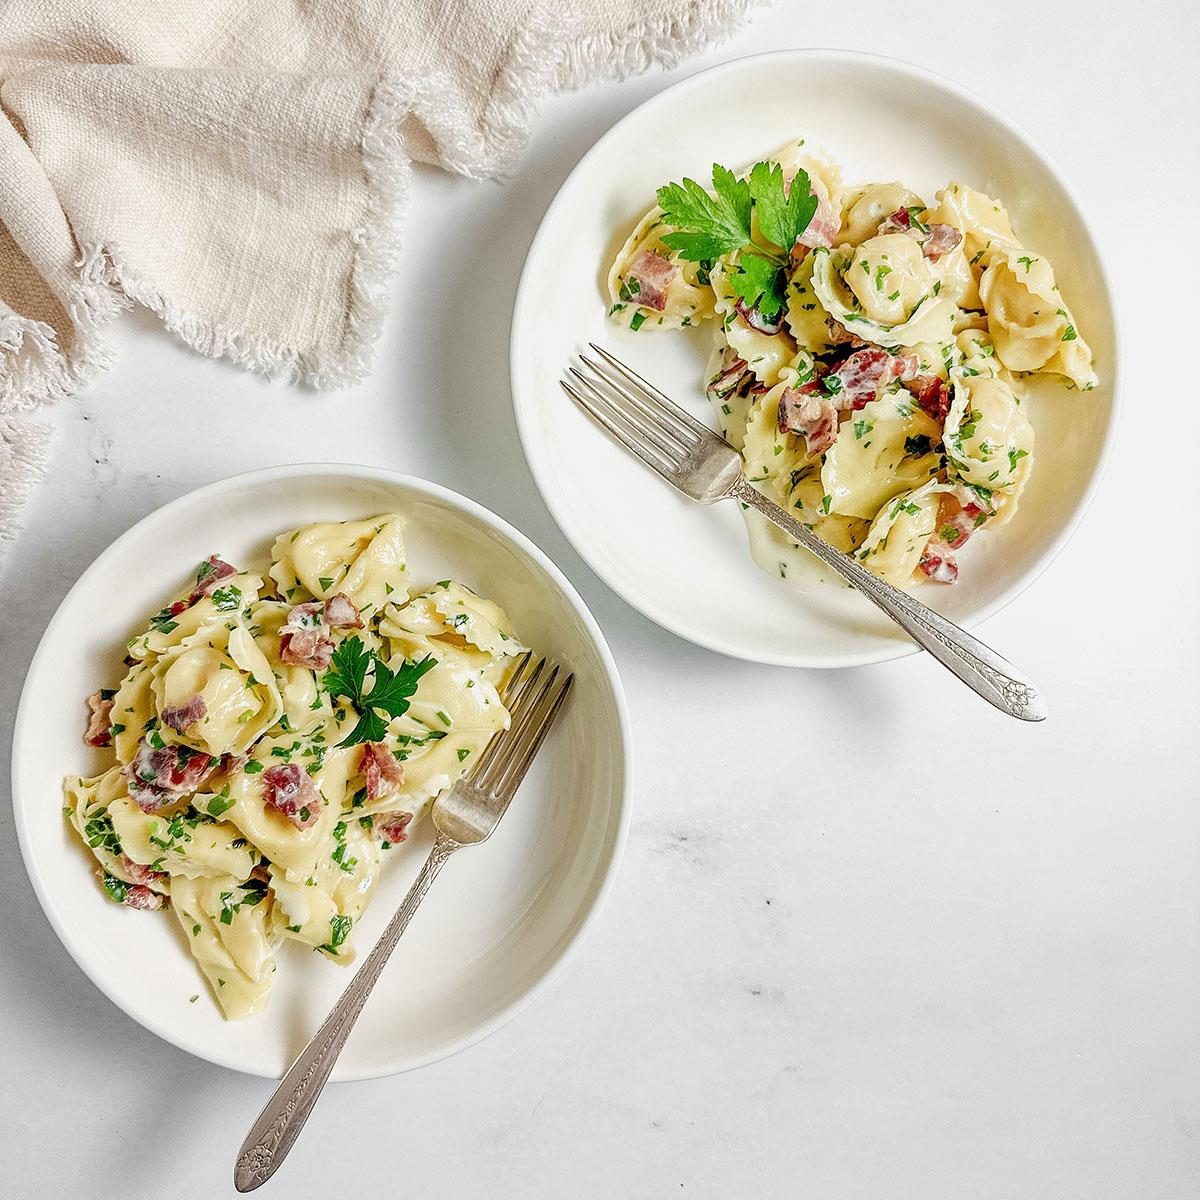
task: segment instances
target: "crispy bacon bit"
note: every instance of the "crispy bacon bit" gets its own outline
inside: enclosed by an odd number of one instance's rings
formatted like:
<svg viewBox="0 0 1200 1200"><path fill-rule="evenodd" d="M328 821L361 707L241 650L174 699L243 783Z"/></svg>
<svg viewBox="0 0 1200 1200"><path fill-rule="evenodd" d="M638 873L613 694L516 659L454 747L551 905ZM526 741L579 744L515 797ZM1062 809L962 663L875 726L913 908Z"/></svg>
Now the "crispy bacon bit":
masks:
<svg viewBox="0 0 1200 1200"><path fill-rule="evenodd" d="M368 800L373 801L396 791L404 777L403 766L385 744L380 742L366 742L363 747L358 769L365 779Z"/></svg>
<svg viewBox="0 0 1200 1200"><path fill-rule="evenodd" d="M739 389L749 373L747 363L728 346L723 353L720 370L707 384L707 393L710 400L722 401Z"/></svg>
<svg viewBox="0 0 1200 1200"><path fill-rule="evenodd" d="M963 546L986 517L983 508L972 498L964 504L960 496L953 493L942 493L939 498L935 530L918 565L919 569L932 580L948 584L956 581L958 574L958 566L954 554Z"/></svg>
<svg viewBox="0 0 1200 1200"><path fill-rule="evenodd" d="M807 227L797 239L797 245L811 249L819 247L832 247L839 231L841 222L840 217L828 200L821 197Z"/></svg>
<svg viewBox="0 0 1200 1200"><path fill-rule="evenodd" d="M289 665L304 667L315 670L323 670L329 665L334 647L332 641L323 635L314 631L285 631L281 633L280 644L280 657L283 662Z"/></svg>
<svg viewBox="0 0 1200 1200"><path fill-rule="evenodd" d="M905 380L905 384L917 399L919 407L940 424L944 423L949 411L951 400L949 387L947 381L936 375L917 375Z"/></svg>
<svg viewBox="0 0 1200 1200"><path fill-rule="evenodd" d="M750 327L761 333L770 336L778 333L782 326L783 319L782 310L775 321L768 320L757 307L747 307L742 300L738 299L735 305L736 311Z"/></svg>
<svg viewBox="0 0 1200 1200"><path fill-rule="evenodd" d="M933 581L948 584L954 583L958 576L958 565L952 556L927 550L922 556L918 564L918 569Z"/></svg>
<svg viewBox="0 0 1200 1200"><path fill-rule="evenodd" d="M153 747L143 738L134 760L122 768L130 795L144 812L152 812L197 790L214 770L216 761L212 756L183 746L171 744Z"/></svg>
<svg viewBox="0 0 1200 1200"><path fill-rule="evenodd" d="M780 431L804 436L809 454L819 454L830 447L836 439L838 430L838 415L833 403L818 381L813 381L798 388L787 388L780 397L778 422Z"/></svg>
<svg viewBox="0 0 1200 1200"><path fill-rule="evenodd" d="M271 766L263 773L264 803L274 809L299 829L307 828L317 820L324 805L324 801L309 775L299 764L290 763Z"/></svg>
<svg viewBox="0 0 1200 1200"><path fill-rule="evenodd" d="M148 866L134 861L126 854L121 854L121 865L127 875L137 884L149 884L153 882L164 881L169 877L166 873L153 870Z"/></svg>
<svg viewBox="0 0 1200 1200"><path fill-rule="evenodd" d="M934 535L930 543L930 548L959 550L986 518L980 505L973 500L963 504L958 496L952 493L942 493L939 497L939 504Z"/></svg>
<svg viewBox="0 0 1200 1200"><path fill-rule="evenodd" d="M962 242L962 233L952 225L940 223L933 223L928 228L928 233L922 244L922 250L923 256L931 261L936 262L945 254L957 247Z"/></svg>
<svg viewBox="0 0 1200 1200"><path fill-rule="evenodd" d="M634 258L627 269L625 286L633 301L639 306L661 311L665 308L667 288L679 274L679 268L667 258L653 250L644 250ZM636 288L630 285L636 281Z"/></svg>
<svg viewBox="0 0 1200 1200"><path fill-rule="evenodd" d="M240 769L252 756L248 753L237 754L230 752L225 752L219 758L217 768L221 773L228 775Z"/></svg>
<svg viewBox="0 0 1200 1200"><path fill-rule="evenodd" d="M911 377L918 363L914 355L893 355L876 347L854 351L825 377L836 376L840 384L824 384L826 390L834 393L834 404L839 411L858 410L877 397L880 388L895 380L905 380Z"/></svg>
<svg viewBox="0 0 1200 1200"><path fill-rule="evenodd" d="M880 223L876 234L912 233L921 245L923 257L935 262L962 242L962 234L955 226L942 223L934 223L927 226L919 223L914 224L911 211L901 207L892 213Z"/></svg>
<svg viewBox="0 0 1200 1200"><path fill-rule="evenodd" d="M319 600L294 606L289 612L286 621L280 632L280 658L286 664L318 670L328 666L332 656L334 645L328 635L329 627L326 622L326 605Z"/></svg>
<svg viewBox="0 0 1200 1200"><path fill-rule="evenodd" d="M898 208L881 222L877 230L877 235L882 236L895 233L907 232L912 226L912 219L911 214L907 208Z"/></svg>
<svg viewBox="0 0 1200 1200"><path fill-rule="evenodd" d="M405 811L387 812L373 816L373 830L375 834L381 837L385 848L402 843L407 840L407 827L413 818L413 814Z"/></svg>
<svg viewBox="0 0 1200 1200"><path fill-rule="evenodd" d="M162 909L166 903L167 899L163 894L157 892L142 884L133 884L126 887L123 900L124 904L135 909L151 911Z"/></svg>
<svg viewBox="0 0 1200 1200"><path fill-rule="evenodd" d="M841 347L847 346L853 349L866 348L868 344L832 317L826 317L826 324L829 340L834 346Z"/></svg>
<svg viewBox="0 0 1200 1200"><path fill-rule="evenodd" d="M111 746L112 742L110 727L114 693L106 690L98 690L87 697L89 719L83 742L89 746L99 748Z"/></svg>
<svg viewBox="0 0 1200 1200"><path fill-rule="evenodd" d="M236 568L220 559L217 555L212 555L197 569L196 585L183 605L184 608L189 607L214 591L221 581L231 577L237 573Z"/></svg>
<svg viewBox="0 0 1200 1200"><path fill-rule="evenodd" d="M325 601L324 608L324 619L329 626L336 628L363 628L363 622L357 606L343 593L339 592Z"/></svg>
<svg viewBox="0 0 1200 1200"><path fill-rule="evenodd" d="M161 721L182 734L194 724L203 719L207 713L207 706L201 694L195 694L181 705L163 708L160 713Z"/></svg>

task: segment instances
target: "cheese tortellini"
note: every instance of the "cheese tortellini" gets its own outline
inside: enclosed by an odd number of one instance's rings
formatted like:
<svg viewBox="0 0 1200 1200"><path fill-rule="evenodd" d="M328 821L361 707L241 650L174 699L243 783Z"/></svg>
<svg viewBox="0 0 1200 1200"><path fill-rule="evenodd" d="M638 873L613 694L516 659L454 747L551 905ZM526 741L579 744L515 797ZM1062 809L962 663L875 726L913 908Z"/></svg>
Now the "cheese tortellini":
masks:
<svg viewBox="0 0 1200 1200"><path fill-rule="evenodd" d="M139 909L173 908L186 941L226 1018L250 1017L268 1004L280 943L296 941L343 965L355 957L354 934L390 850L407 840L436 797L470 769L492 737L510 724L501 691L524 647L503 608L456 580L414 586L410 580L401 515L385 514L367 519L302 526L277 537L268 571L243 573L214 555L127 646L127 673L115 690L90 696L87 743L102 750L107 761L98 775L64 780L64 814L97 861L99 881L110 898Z"/></svg>
<svg viewBox="0 0 1200 1200"><path fill-rule="evenodd" d="M658 189L659 205L639 224L612 268L613 319L634 329L687 326L712 313L715 336L705 379L720 434L742 455L746 479L829 543L903 589L927 580L952 583L963 546L979 528L1011 521L1033 467L1035 438L1028 383L1034 377L1088 391L1099 382L1091 352L1045 256L1025 247L1000 201L955 180L928 200L899 179L847 186L831 156L799 139L738 174L714 166L711 190L689 180ZM753 557L762 568L801 587L826 577L820 564L756 510L743 505ZM649 287L634 306L626 281L643 270ZM635 268L631 256L648 248L656 255ZM793 189L806 183L809 194L798 207ZM797 225L786 226L786 213L804 212Z"/></svg>

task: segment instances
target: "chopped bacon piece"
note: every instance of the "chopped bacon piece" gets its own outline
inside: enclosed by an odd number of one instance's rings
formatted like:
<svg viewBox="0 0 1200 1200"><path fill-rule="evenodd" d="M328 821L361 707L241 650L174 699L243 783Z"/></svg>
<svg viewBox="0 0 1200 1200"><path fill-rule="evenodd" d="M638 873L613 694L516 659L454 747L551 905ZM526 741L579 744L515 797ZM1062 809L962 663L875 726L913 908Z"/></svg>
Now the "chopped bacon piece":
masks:
<svg viewBox="0 0 1200 1200"><path fill-rule="evenodd" d="M904 380L910 378L915 370L917 362L915 355L892 355L882 349L868 348L854 351L828 374L837 376L841 386L825 384L826 391L834 390L834 404L839 411L858 410L877 397L879 388L894 380Z"/></svg>
<svg viewBox="0 0 1200 1200"><path fill-rule="evenodd" d="M833 403L818 381L813 381L798 388L787 388L780 397L778 422L780 431L804 436L809 454L816 454L828 449L836 439L838 431L838 415Z"/></svg>
<svg viewBox="0 0 1200 1200"><path fill-rule="evenodd" d="M832 247L839 231L841 222L839 215L826 198L820 198L816 209L808 225L797 239L797 245L811 249L819 247Z"/></svg>
<svg viewBox="0 0 1200 1200"><path fill-rule="evenodd" d="M970 500L964 505L956 494L950 493L940 494L935 530L929 546L934 549L959 550L985 519L981 505Z"/></svg>
<svg viewBox="0 0 1200 1200"><path fill-rule="evenodd" d="M656 251L644 250L634 258L627 269L625 287L630 294L633 302L639 306L661 311L665 308L667 288L679 274L678 266ZM630 285L636 281L636 288Z"/></svg>
<svg viewBox="0 0 1200 1200"><path fill-rule="evenodd" d="M280 658L285 664L318 670L322 670L329 666L333 651L333 642L327 637L317 632L309 630L281 632L280 641Z"/></svg>
<svg viewBox="0 0 1200 1200"><path fill-rule="evenodd" d="M290 763L271 766L263 772L264 802L301 830L317 821L325 801L307 773L299 764Z"/></svg>
<svg viewBox="0 0 1200 1200"><path fill-rule="evenodd" d="M925 258L935 262L941 257L959 245L963 239L960 231L952 225L940 223L933 223L928 228L928 233L922 244L922 252Z"/></svg>
<svg viewBox="0 0 1200 1200"><path fill-rule="evenodd" d="M89 719L84 738L85 744L98 748L110 746L112 742L110 727L114 693L104 690L98 690L87 697Z"/></svg>
<svg viewBox="0 0 1200 1200"><path fill-rule="evenodd" d="M724 400L740 388L748 373L747 363L730 348L725 347L719 372L708 382L706 391L710 400Z"/></svg>
<svg viewBox="0 0 1200 1200"><path fill-rule="evenodd" d="M403 766L385 744L380 742L366 742L363 746L359 769L365 780L368 800L373 801L396 791L404 776Z"/></svg>
<svg viewBox="0 0 1200 1200"><path fill-rule="evenodd" d="M237 754L230 752L225 752L219 758L217 768L222 774L231 774L241 768L252 756L248 753Z"/></svg>
<svg viewBox="0 0 1200 1200"><path fill-rule="evenodd" d="M930 579L937 582L949 584L954 583L958 576L958 565L952 556L928 550L922 555L917 568Z"/></svg>
<svg viewBox="0 0 1200 1200"><path fill-rule="evenodd" d="M854 334L832 317L826 317L826 323L829 341L834 345L839 347L846 346L856 349L867 347L868 343Z"/></svg>
<svg viewBox="0 0 1200 1200"><path fill-rule="evenodd" d="M833 373L841 382L834 398L835 405L839 410L860 409L876 397L885 375L890 369L891 356L882 349L864 349L853 352Z"/></svg>
<svg viewBox="0 0 1200 1200"><path fill-rule="evenodd" d="M776 320L772 321L767 319L757 307L749 307L739 298L734 305L737 312L751 328L766 335L771 336L778 333L782 326L783 320L782 309Z"/></svg>
<svg viewBox="0 0 1200 1200"><path fill-rule="evenodd" d="M289 610L286 621L285 628L301 630L315 630L324 631L326 624L324 603L318 600L295 605Z"/></svg>
<svg viewBox="0 0 1200 1200"><path fill-rule="evenodd" d="M324 619L329 626L336 628L363 628L363 622L358 608L345 594L339 592L325 601L324 608Z"/></svg>
<svg viewBox="0 0 1200 1200"><path fill-rule="evenodd" d="M373 816L373 831L382 838L385 848L402 843L407 840L407 827L413 818L413 814L405 811L387 812Z"/></svg>
<svg viewBox="0 0 1200 1200"><path fill-rule="evenodd" d="M949 411L951 400L949 387L946 381L939 376L933 375L916 375L904 382L910 391L916 396L918 404L929 416L940 424L944 424Z"/></svg>
<svg viewBox="0 0 1200 1200"><path fill-rule="evenodd" d="M129 794L145 812L152 812L195 791L215 769L216 761L212 756L184 746L169 744L154 748L143 738L134 760L122 768L126 777Z"/></svg>
<svg viewBox="0 0 1200 1200"><path fill-rule="evenodd" d="M312 601L295 606L289 611L286 622L280 633L280 658L286 664L314 669L325 669L329 664L334 648L325 619L326 607L322 601Z"/></svg>
<svg viewBox="0 0 1200 1200"><path fill-rule="evenodd" d="M178 611L191 606L215 590L219 583L237 573L236 568L220 559L217 555L211 555L197 569L196 585L185 602L177 601L172 607L173 614L177 615L175 611L177 605L183 605Z"/></svg>
<svg viewBox="0 0 1200 1200"><path fill-rule="evenodd" d="M167 901L167 897L142 884L133 884L126 887L123 900L124 904L135 909L151 911L162 909Z"/></svg>
<svg viewBox="0 0 1200 1200"><path fill-rule="evenodd" d="M912 226L912 219L911 214L907 208L898 208L881 222L877 230L877 235L881 236L896 233L907 232Z"/></svg>
<svg viewBox="0 0 1200 1200"><path fill-rule="evenodd" d="M145 865L134 861L126 854L121 854L121 865L127 875L137 884L147 884L158 881L165 881L168 877L167 873L156 871Z"/></svg>
<svg viewBox="0 0 1200 1200"><path fill-rule="evenodd" d="M160 713L161 721L181 734L194 724L203 719L207 713L207 706L201 694L195 694L182 704L163 708Z"/></svg>
<svg viewBox="0 0 1200 1200"><path fill-rule="evenodd" d="M921 245L923 257L935 262L962 242L962 233L954 226L942 223L934 223L927 226L914 222L910 209L900 208L892 213L880 223L876 234L912 233Z"/></svg>

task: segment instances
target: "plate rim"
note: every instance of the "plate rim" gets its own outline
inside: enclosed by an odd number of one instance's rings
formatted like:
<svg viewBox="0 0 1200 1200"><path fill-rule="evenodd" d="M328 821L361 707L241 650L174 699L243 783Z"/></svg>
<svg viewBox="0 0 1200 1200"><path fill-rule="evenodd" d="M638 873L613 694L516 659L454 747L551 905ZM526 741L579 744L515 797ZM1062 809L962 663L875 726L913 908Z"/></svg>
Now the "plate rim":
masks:
<svg viewBox="0 0 1200 1200"><path fill-rule="evenodd" d="M961 624L971 631L1009 606L1044 574L1073 537L1091 507L1111 461L1117 428L1123 416L1123 329L1108 256L1077 193L1055 161L1025 129L982 96L946 75L892 56L863 51L816 47L775 50L739 56L696 72L656 92L612 125L588 148L563 181L543 215L527 253L514 300L509 339L509 376L515 422L526 463L544 504L575 551L615 594L664 630L694 644L728 657L767 665L815 669L837 669L888 662L920 652L921 647L905 638L875 650L817 656L811 653L763 651L736 646L709 632L688 627L681 617L623 581L623 576L590 552L549 485L533 450L532 407L520 398L526 394L518 370L525 311L534 290L531 271L552 220L565 203L574 181L601 149L668 96L710 83L715 77L748 69L750 65L783 60L849 62L872 68L887 67L935 87L980 110L1013 136L1063 191L1078 216L1095 259L1104 300L1112 316L1113 334L1111 409L1095 467L1066 524L1027 572Z"/></svg>
<svg viewBox="0 0 1200 1200"><path fill-rule="evenodd" d="M263 483L329 474L401 486L446 503L505 537L532 558L548 575L575 612L596 651L616 714L620 786L614 793L616 816L612 847L600 881L580 921L533 984L471 1030L433 1050L376 1066L332 1072L332 1082L348 1082L401 1074L456 1055L482 1041L517 1017L556 981L595 924L611 895L625 852L632 820L634 765L631 718L620 675L603 631L577 590L561 570L527 535L479 502L449 488L411 474L363 464L308 462L242 471L195 488L147 512L96 554L64 595L46 625L26 671L13 725L11 777L13 820L24 866L43 912L57 938L89 981L131 1020L177 1048L206 1061L248 1075L278 1080L284 1073L263 1070L179 1037L168 1023L151 1015L136 1015L93 973L82 945L51 903L49 883L34 864L34 841L20 787L25 757L26 726L32 718L30 684L50 648L67 605L99 564L135 537L144 524L200 499L207 499L246 482Z"/></svg>

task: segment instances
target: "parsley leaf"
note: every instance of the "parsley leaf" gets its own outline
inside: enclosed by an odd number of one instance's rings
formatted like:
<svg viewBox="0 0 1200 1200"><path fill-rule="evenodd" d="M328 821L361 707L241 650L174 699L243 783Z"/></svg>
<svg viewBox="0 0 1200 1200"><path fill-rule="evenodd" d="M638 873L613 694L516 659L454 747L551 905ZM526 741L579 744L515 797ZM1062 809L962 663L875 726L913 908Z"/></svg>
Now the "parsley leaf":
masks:
<svg viewBox="0 0 1200 1200"><path fill-rule="evenodd" d="M782 166L759 161L750 171L749 186L760 230L767 240L788 252L809 225L818 205L817 197L812 194L808 174L803 170L798 170L789 187L785 188Z"/></svg>
<svg viewBox="0 0 1200 1200"><path fill-rule="evenodd" d="M351 637L342 642L332 654L331 667L323 676L322 687L331 697L346 696L357 706L361 707L365 679L372 657L358 637Z"/></svg>
<svg viewBox="0 0 1200 1200"><path fill-rule="evenodd" d="M662 186L657 193L663 223L670 230L662 236L662 242L682 259L703 264L706 273L713 259L737 252L737 268L726 272L731 289L745 307L756 308L768 321L774 321L785 306L791 249L809 225L818 205L806 172L800 169L786 188L782 168L778 163L758 162L742 180L726 167L714 163L712 194L691 178ZM757 237L750 216L757 214Z"/></svg>
<svg viewBox="0 0 1200 1200"><path fill-rule="evenodd" d="M430 655L419 661L406 660L397 671L393 671L376 652L367 650L357 636L343 642L333 653L330 668L323 677L322 686L331 697L345 696L360 713L357 723L338 746L345 747L369 741L382 741L386 733L387 719L404 715L421 678L438 662ZM370 691L365 691L368 669L372 672Z"/></svg>
<svg viewBox="0 0 1200 1200"><path fill-rule="evenodd" d="M712 177L715 195L711 194L695 181L685 177L682 183L668 183L657 190L657 201L663 212L663 222L673 230L663 236L663 243L689 261L712 259L740 248L751 241L750 225L751 199L749 182L738 179L726 168L714 163Z"/></svg>
<svg viewBox="0 0 1200 1200"><path fill-rule="evenodd" d="M739 258L736 271L727 277L735 293L748 307L757 308L767 320L772 321L776 318L786 302L786 280L778 262L763 256L756 251L745 251Z"/></svg>

